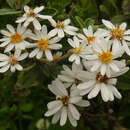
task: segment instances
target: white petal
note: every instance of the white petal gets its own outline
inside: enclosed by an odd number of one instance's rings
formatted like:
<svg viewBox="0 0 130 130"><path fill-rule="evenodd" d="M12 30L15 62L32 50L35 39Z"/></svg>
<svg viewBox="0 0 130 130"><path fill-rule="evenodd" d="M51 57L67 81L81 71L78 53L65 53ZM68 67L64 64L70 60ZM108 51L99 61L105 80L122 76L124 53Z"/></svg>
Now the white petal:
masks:
<svg viewBox="0 0 130 130"><path fill-rule="evenodd" d="M124 34L126 35L130 34L130 29L129 29L125 31Z"/></svg>
<svg viewBox="0 0 130 130"><path fill-rule="evenodd" d="M74 104L79 102L80 100L81 102L82 97L78 96L76 97L71 97L69 101L69 102Z"/></svg>
<svg viewBox="0 0 130 130"><path fill-rule="evenodd" d="M95 84L95 81L94 80L90 80L90 81L82 83L77 86L77 88L81 90L84 89L88 89Z"/></svg>
<svg viewBox="0 0 130 130"><path fill-rule="evenodd" d="M101 65L101 62L96 62L91 69L92 72L97 71Z"/></svg>
<svg viewBox="0 0 130 130"><path fill-rule="evenodd" d="M36 56L37 60L38 59L42 58L43 52L44 51L39 51Z"/></svg>
<svg viewBox="0 0 130 130"><path fill-rule="evenodd" d="M0 69L0 73L4 73L5 72L9 69L10 65L7 65L1 68Z"/></svg>
<svg viewBox="0 0 130 130"><path fill-rule="evenodd" d="M29 55L30 58L34 57L38 52L40 50L37 48L33 50Z"/></svg>
<svg viewBox="0 0 130 130"><path fill-rule="evenodd" d="M74 119L79 120L80 118L80 114L77 109L76 109L74 105L71 104L70 103L68 108L72 115Z"/></svg>
<svg viewBox="0 0 130 130"><path fill-rule="evenodd" d="M45 50L45 54L47 59L50 61L54 60L53 59L53 58L52 54L50 50Z"/></svg>
<svg viewBox="0 0 130 130"><path fill-rule="evenodd" d="M52 124L56 124L59 120L61 115L61 112L58 111L53 117L52 120Z"/></svg>
<svg viewBox="0 0 130 130"><path fill-rule="evenodd" d="M70 111L68 111L68 116L69 120L72 125L72 126L76 127L77 126L77 122L73 117Z"/></svg>
<svg viewBox="0 0 130 130"><path fill-rule="evenodd" d="M8 61L4 61L0 62L0 67L4 66L8 64Z"/></svg>
<svg viewBox="0 0 130 130"><path fill-rule="evenodd" d="M62 126L66 123L67 119L67 111L66 107L63 107L61 114L60 123L61 127Z"/></svg>
<svg viewBox="0 0 130 130"><path fill-rule="evenodd" d="M69 38L68 37L68 42L74 49L75 47L75 45L73 40Z"/></svg>
<svg viewBox="0 0 130 130"><path fill-rule="evenodd" d="M8 44L9 44L10 41L8 41L10 40L6 41L0 44L0 47L4 47Z"/></svg>
<svg viewBox="0 0 130 130"><path fill-rule="evenodd" d="M100 84L96 84L92 90L88 95L88 99L91 99L97 96L100 90L100 86L101 88Z"/></svg>
<svg viewBox="0 0 130 130"><path fill-rule="evenodd" d="M130 41L130 36L124 36L124 39L128 41Z"/></svg>
<svg viewBox="0 0 130 130"><path fill-rule="evenodd" d="M7 55L3 54L0 53L0 61L5 61L9 59L9 57Z"/></svg>
<svg viewBox="0 0 130 130"><path fill-rule="evenodd" d="M63 103L59 100L54 100L56 101L52 101L47 104L48 109L52 109L56 108L56 107L61 105Z"/></svg>
<svg viewBox="0 0 130 130"><path fill-rule="evenodd" d="M4 53L5 52L8 52L12 50L14 48L14 44L9 44L5 49Z"/></svg>
<svg viewBox="0 0 130 130"><path fill-rule="evenodd" d="M101 84L101 92L102 100L103 98L104 102L107 102L109 99L109 92L107 86L105 84Z"/></svg>
<svg viewBox="0 0 130 130"><path fill-rule="evenodd" d="M62 107L62 103L59 107L58 105L55 109L48 110L44 115L47 117L48 117L54 114L59 111Z"/></svg>
<svg viewBox="0 0 130 130"><path fill-rule="evenodd" d="M70 24L71 20L70 22L70 19L67 19L62 22L66 25Z"/></svg>
<svg viewBox="0 0 130 130"><path fill-rule="evenodd" d="M23 69L23 68L20 64L16 64L15 67L17 70L22 71Z"/></svg>
<svg viewBox="0 0 130 130"><path fill-rule="evenodd" d="M36 18L33 22L33 24L35 28L35 29L40 30L41 29L41 25L37 19Z"/></svg>
<svg viewBox="0 0 130 130"><path fill-rule="evenodd" d="M11 36L11 33L7 32L9 31L2 30L0 31L1 33L2 34L9 37Z"/></svg>
<svg viewBox="0 0 130 130"><path fill-rule="evenodd" d="M122 97L118 90L113 86L111 88L113 93L115 96L116 97L119 99L123 98Z"/></svg>
<svg viewBox="0 0 130 130"><path fill-rule="evenodd" d="M127 25L126 23L122 23L119 27L120 28L123 30L125 30Z"/></svg>
<svg viewBox="0 0 130 130"><path fill-rule="evenodd" d="M58 32L58 29L56 28L52 30L47 34L51 37L55 36Z"/></svg>
<svg viewBox="0 0 130 130"><path fill-rule="evenodd" d="M34 9L34 13L36 13L36 14L40 12L44 9L44 6L39 6L41 7L37 7Z"/></svg>
<svg viewBox="0 0 130 130"><path fill-rule="evenodd" d="M15 30L13 26L8 24L6 26L9 31L14 34L15 32Z"/></svg>
<svg viewBox="0 0 130 130"><path fill-rule="evenodd" d="M105 75L107 69L107 65L106 64L102 64L100 70L102 75Z"/></svg>
<svg viewBox="0 0 130 130"><path fill-rule="evenodd" d="M130 49L125 41L123 41L123 48L127 54L128 55L130 56Z"/></svg>
<svg viewBox="0 0 130 130"><path fill-rule="evenodd" d="M11 72L15 72L16 70L15 66L11 66L10 68Z"/></svg>
<svg viewBox="0 0 130 130"><path fill-rule="evenodd" d="M117 65L113 63L110 63L109 65L114 72L119 72L119 69Z"/></svg>
<svg viewBox="0 0 130 130"><path fill-rule="evenodd" d="M23 53L18 59L18 61L24 60L26 57L27 59L28 53Z"/></svg>
<svg viewBox="0 0 130 130"><path fill-rule="evenodd" d="M64 37L64 31L62 29L58 29L58 37L62 37L60 38Z"/></svg>
<svg viewBox="0 0 130 130"><path fill-rule="evenodd" d="M90 102L86 100L82 100L79 102L75 104L81 107L88 107L90 104Z"/></svg>
<svg viewBox="0 0 130 130"><path fill-rule="evenodd" d="M115 27L110 21L102 19L102 23L109 29L114 29Z"/></svg>

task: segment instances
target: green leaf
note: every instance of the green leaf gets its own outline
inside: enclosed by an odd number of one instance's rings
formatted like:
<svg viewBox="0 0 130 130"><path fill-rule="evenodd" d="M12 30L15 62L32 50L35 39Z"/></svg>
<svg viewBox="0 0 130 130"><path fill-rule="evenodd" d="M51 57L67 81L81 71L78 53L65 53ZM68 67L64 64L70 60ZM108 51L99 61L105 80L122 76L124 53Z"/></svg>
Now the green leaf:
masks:
<svg viewBox="0 0 130 130"><path fill-rule="evenodd" d="M87 18L85 21L85 23L87 26L92 25L96 24L95 23L95 20L91 18Z"/></svg>
<svg viewBox="0 0 130 130"><path fill-rule="evenodd" d="M0 9L0 15L12 15L21 13L21 11L17 11L12 9L4 8L2 9Z"/></svg>
<svg viewBox="0 0 130 130"><path fill-rule="evenodd" d="M17 0L6 0L6 1L11 8L13 8Z"/></svg>
<svg viewBox="0 0 130 130"><path fill-rule="evenodd" d="M123 15L117 15L113 17L112 17L111 21L116 24L119 23L126 21L125 20L125 16Z"/></svg>
<svg viewBox="0 0 130 130"><path fill-rule="evenodd" d="M21 107L20 107L23 112L30 112L33 108L33 104L29 103L24 103L26 104L22 104Z"/></svg>
<svg viewBox="0 0 130 130"><path fill-rule="evenodd" d="M45 8L41 13L45 15L55 16L57 14L57 10L53 8Z"/></svg>
<svg viewBox="0 0 130 130"><path fill-rule="evenodd" d="M83 20L83 19L78 16L75 16L75 18L81 29L82 28L86 26Z"/></svg>

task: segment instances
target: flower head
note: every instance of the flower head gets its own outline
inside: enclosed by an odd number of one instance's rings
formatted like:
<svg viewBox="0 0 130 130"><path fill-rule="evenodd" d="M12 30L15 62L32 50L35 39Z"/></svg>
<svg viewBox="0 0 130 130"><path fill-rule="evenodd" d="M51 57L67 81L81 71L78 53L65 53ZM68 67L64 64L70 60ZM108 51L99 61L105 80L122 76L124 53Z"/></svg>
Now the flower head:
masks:
<svg viewBox="0 0 130 130"><path fill-rule="evenodd" d="M32 22L35 28L35 29L40 30L41 28L41 26L38 20L37 19L37 18L46 19L52 19L52 17L47 15L41 15L40 13L44 8L44 6L37 7L33 9L26 5L25 4L24 9L25 12L22 17L19 18L15 21L18 23L23 23L24 22L23 26L24 25L26 27Z"/></svg>
<svg viewBox="0 0 130 130"><path fill-rule="evenodd" d="M80 64L80 58L86 58L86 55L91 53L92 52L91 48L87 47L87 45L83 43L80 43L79 39L75 36L74 35L73 40L69 38L68 41L68 43L74 48L72 49L71 50L72 55L69 57L69 61L71 62L75 62L76 64Z"/></svg>
<svg viewBox="0 0 130 130"><path fill-rule="evenodd" d="M23 68L20 64L20 62L26 58L27 58L28 54L29 53L23 53L22 55L20 50L16 50L14 54L10 54L8 55L4 54L0 54L0 72L3 73L7 71L9 69L12 71L10 72L15 72L17 70L22 71L23 69Z"/></svg>
<svg viewBox="0 0 130 130"><path fill-rule="evenodd" d="M48 103L47 105L48 109L48 110L45 114L45 116L52 116L53 114L52 123L54 124L58 122L60 119L60 124L61 126L65 125L65 124L67 120L67 118L68 118L71 124L76 127L77 125L77 120L81 119L80 118L80 114L76 108L75 104L76 105L83 107L88 106L91 104L87 101L82 99L82 96L79 95L79 92L75 85L70 90L70 95L69 93L65 87L63 83L58 80L56 80L51 83L53 84L49 86L49 90L56 95L56 100Z"/></svg>
<svg viewBox="0 0 130 130"><path fill-rule="evenodd" d="M88 94L88 99L91 99L97 96L101 90L101 94L102 98L105 102L109 101L113 101L114 100L114 96L119 99L122 97L118 90L117 90L115 86L117 82L117 78L115 78L125 73L130 69L123 64L120 64L120 71L115 73L113 73L109 78L107 75L103 75L99 72L92 72L88 71L86 74L86 77L89 79L84 82L79 84L77 87L80 91L81 96L82 95L84 95Z"/></svg>
<svg viewBox="0 0 130 130"><path fill-rule="evenodd" d="M16 30L12 25L7 24L9 25L6 26L8 30L7 31L5 30L1 30L1 34L2 34L4 35L2 39L0 39L0 42L2 42L0 45L0 47L6 47L5 50L5 52L8 52L15 48L16 50L19 49L24 50L29 44L30 43L26 41L26 37L27 39L29 32L30 34L30 30L28 30L20 24L19 23Z"/></svg>
<svg viewBox="0 0 130 130"><path fill-rule="evenodd" d="M47 31L47 27L44 25L43 25L41 30L35 30L35 34L30 34L30 39L31 37L34 41L35 39L35 43L34 43L29 47L35 47L35 48L29 55L30 58L34 57L35 55L37 59L40 59L43 55L44 51L45 53L45 55L49 61L52 61L53 60L53 56L52 55L51 50L57 50L62 48L62 45L57 43L58 42L62 39L57 37L52 38L48 35Z"/></svg>
<svg viewBox="0 0 130 130"><path fill-rule="evenodd" d="M116 50L112 48L111 47L111 41L108 41L104 39L100 39L100 42L97 42L97 43L93 45L93 54L87 56L88 64L88 65L91 64L91 69L89 69L93 72L97 71L101 73L102 75L106 75L105 74L109 77L111 74L111 72L118 72L120 71L116 61L118 60L115 59L121 57L123 53L122 48L117 48ZM120 62L121 62L123 61L118 61Z"/></svg>
<svg viewBox="0 0 130 130"><path fill-rule="evenodd" d="M50 21L52 25L54 28L54 29L49 32L49 35L53 37L54 36L58 34L58 37L64 37L65 34L63 33L66 33L70 35L76 35L76 31L78 31L78 28L73 26L68 25L70 24L70 19L67 19L63 21L57 21L57 23L54 19L50 19Z"/></svg>
<svg viewBox="0 0 130 130"><path fill-rule="evenodd" d="M112 45L113 49L114 49L118 48L123 47L124 51L129 55L130 55L130 50L128 46L129 46L130 36L130 32L129 28L127 31L126 28L127 24L126 23L122 23L122 24L116 26L111 23L110 21L106 20L103 19L102 21L104 25L108 28L108 30L102 29L98 29L98 31L100 34L102 36L109 40L112 40L113 46Z"/></svg>

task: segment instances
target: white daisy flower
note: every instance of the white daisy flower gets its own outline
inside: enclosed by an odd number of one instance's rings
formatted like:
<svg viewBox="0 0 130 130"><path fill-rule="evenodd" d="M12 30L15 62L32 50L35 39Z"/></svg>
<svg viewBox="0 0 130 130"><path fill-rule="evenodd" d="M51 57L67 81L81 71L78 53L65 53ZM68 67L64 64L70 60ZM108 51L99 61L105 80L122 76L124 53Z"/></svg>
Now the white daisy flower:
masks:
<svg viewBox="0 0 130 130"><path fill-rule="evenodd" d="M75 127L77 126L77 120L81 119L80 118L80 114L76 108L75 104L76 105L83 107L86 107L90 105L90 104L87 100L83 100L82 98L83 97L79 95L79 90L74 86L70 89L70 93L68 92L63 83L58 80L55 81L51 83L53 84L49 86L49 90L54 94L56 95L56 100L52 101L47 104L48 110L44 115L48 117L53 115L52 122L54 124L58 122L60 119L60 124L61 126L65 125L65 124L67 120L67 118L68 118L71 124Z"/></svg>
<svg viewBox="0 0 130 130"><path fill-rule="evenodd" d="M102 21L104 25L109 29L107 30L103 29L99 29L100 34L109 40L110 38L113 42L113 49L120 48L118 47L122 46L125 52L129 55L130 55L130 50L128 46L130 46L129 42L130 40L130 29L126 30L126 28L127 24L125 23L123 23L118 26L116 24L116 26L114 25L109 21L103 19Z"/></svg>
<svg viewBox="0 0 130 130"><path fill-rule="evenodd" d="M87 73L84 71L83 72L83 67L80 63L80 65L78 65L74 63L72 65L72 69L70 69L67 65L63 65L63 70L64 68L63 72L62 70L60 75L58 75L58 79L65 83L67 83L67 87L71 86L73 84L77 85L82 82L86 80L87 78L85 74Z"/></svg>
<svg viewBox="0 0 130 130"><path fill-rule="evenodd" d="M127 67L123 67L125 68L120 68L122 69L118 72L116 73L112 73L114 74L110 76L112 77L108 77L105 75L101 75L101 73L93 72L88 72L86 75L87 78L88 76L88 81L85 82L78 85L77 88L80 89L81 95L85 95L88 94L88 99L91 99L97 96L101 90L101 96L103 100L103 101L107 102L108 101L112 101L114 100L114 96L119 99L122 97L118 90L117 90L115 86L117 82L117 78L116 77L121 75L127 72L130 69Z"/></svg>
<svg viewBox="0 0 130 130"><path fill-rule="evenodd" d="M53 56L52 55L51 50L57 50L62 48L62 45L57 43L58 42L62 39L57 37L51 38L52 37L48 35L47 31L47 27L44 25L43 25L41 30L35 30L35 34L30 34L30 38L31 38L36 41L36 42L31 45L31 47L36 47L29 55L30 58L34 57L35 55L37 59L40 59L42 57L43 53L44 51L45 53L45 55L48 60L51 61L53 60Z"/></svg>
<svg viewBox="0 0 130 130"><path fill-rule="evenodd" d="M75 36L74 35L73 40L69 38L68 41L68 43L74 48L72 49L71 50L72 55L69 57L69 61L71 62L75 62L76 64L80 64L80 58L86 58L86 55L90 54L91 53L92 53L91 47L90 49L86 44L82 43L80 43L79 39Z"/></svg>
<svg viewBox="0 0 130 130"><path fill-rule="evenodd" d="M94 50L93 54L89 55L86 56L86 57L88 61L88 65L91 64L91 72L99 71L102 75L106 75L105 74L109 77L110 77L112 71L115 72L119 72L120 70L118 66L118 65L116 58L117 58L121 57L123 53L122 48L117 48L116 50L112 48L112 51L111 48L111 41L108 41L104 39L101 39L100 42L99 42L95 44L93 44L93 50ZM118 61L118 62L122 62L123 61Z"/></svg>
<svg viewBox="0 0 130 130"><path fill-rule="evenodd" d="M21 26L21 24L18 24L17 29L16 29L11 25L8 24L6 27L7 27L8 31L4 30L1 30L1 34L2 34L4 35L2 39L0 39L0 42L2 42L0 45L0 47L4 47L6 46L4 53L5 52L9 52L13 49L15 48L16 50L19 49L24 50L29 44L30 43L25 40L28 36L28 35L31 31L26 29L25 27Z"/></svg>
<svg viewBox="0 0 130 130"><path fill-rule="evenodd" d="M46 19L52 19L52 17L47 15L41 15L40 13L44 8L44 6L37 7L33 9L26 5L25 4L24 9L25 12L22 17L18 18L16 21L16 23L23 23L24 22L23 26L24 25L26 27L32 22L34 26L35 29L40 30L41 29L41 25L37 19L37 18Z"/></svg>
<svg viewBox="0 0 130 130"><path fill-rule="evenodd" d="M20 50L16 50L14 54L10 54L8 55L4 54L0 54L0 72L3 73L7 71L9 68L11 72L15 72L16 70L21 71L23 70L23 68L20 64L20 62L26 58L27 58L28 54L29 53L23 53L22 55Z"/></svg>
<svg viewBox="0 0 130 130"><path fill-rule="evenodd" d="M78 31L78 28L73 26L68 25L70 24L70 19L67 19L61 22L59 21L56 22L54 19L50 19L50 21L52 25L54 28L54 29L49 32L49 35L53 37L54 36L58 34L58 37L64 37L65 33L69 34L70 35L76 35L76 31Z"/></svg>
<svg viewBox="0 0 130 130"><path fill-rule="evenodd" d="M93 29L91 25L89 25L88 28L83 28L84 35L79 33L79 34L76 35L81 39L82 42L90 46L91 46L101 37L98 31L94 32L93 33Z"/></svg>

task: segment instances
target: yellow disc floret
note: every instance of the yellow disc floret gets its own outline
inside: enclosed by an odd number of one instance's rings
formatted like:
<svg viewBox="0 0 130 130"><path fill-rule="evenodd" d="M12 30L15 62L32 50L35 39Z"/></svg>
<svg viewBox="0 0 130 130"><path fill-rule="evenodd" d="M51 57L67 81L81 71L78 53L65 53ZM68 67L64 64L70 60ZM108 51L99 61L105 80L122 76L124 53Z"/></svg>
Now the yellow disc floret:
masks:
<svg viewBox="0 0 130 130"><path fill-rule="evenodd" d="M18 61L16 57L14 56L10 56L9 61L11 65L19 64L18 63Z"/></svg>
<svg viewBox="0 0 130 130"><path fill-rule="evenodd" d="M109 51L105 51L107 52L103 52L98 55L98 57L100 61L106 64L110 63L112 59L112 53Z"/></svg>
<svg viewBox="0 0 130 130"><path fill-rule="evenodd" d="M64 27L64 23L59 21L56 23L56 28L63 29Z"/></svg>
<svg viewBox="0 0 130 130"><path fill-rule="evenodd" d="M23 39L21 34L17 33L13 34L10 38L12 43L14 43L14 44L22 42Z"/></svg>
<svg viewBox="0 0 130 130"><path fill-rule="evenodd" d="M88 44L91 44L95 39L95 37L93 36L88 36L87 39Z"/></svg>
<svg viewBox="0 0 130 130"><path fill-rule="evenodd" d="M39 40L38 43L38 47L42 50L47 50L48 48L48 42L49 42L48 38L43 38Z"/></svg>
<svg viewBox="0 0 130 130"><path fill-rule="evenodd" d="M111 32L113 38L115 39L122 40L123 38L124 32L125 31L119 28L115 28L117 29L113 29Z"/></svg>

